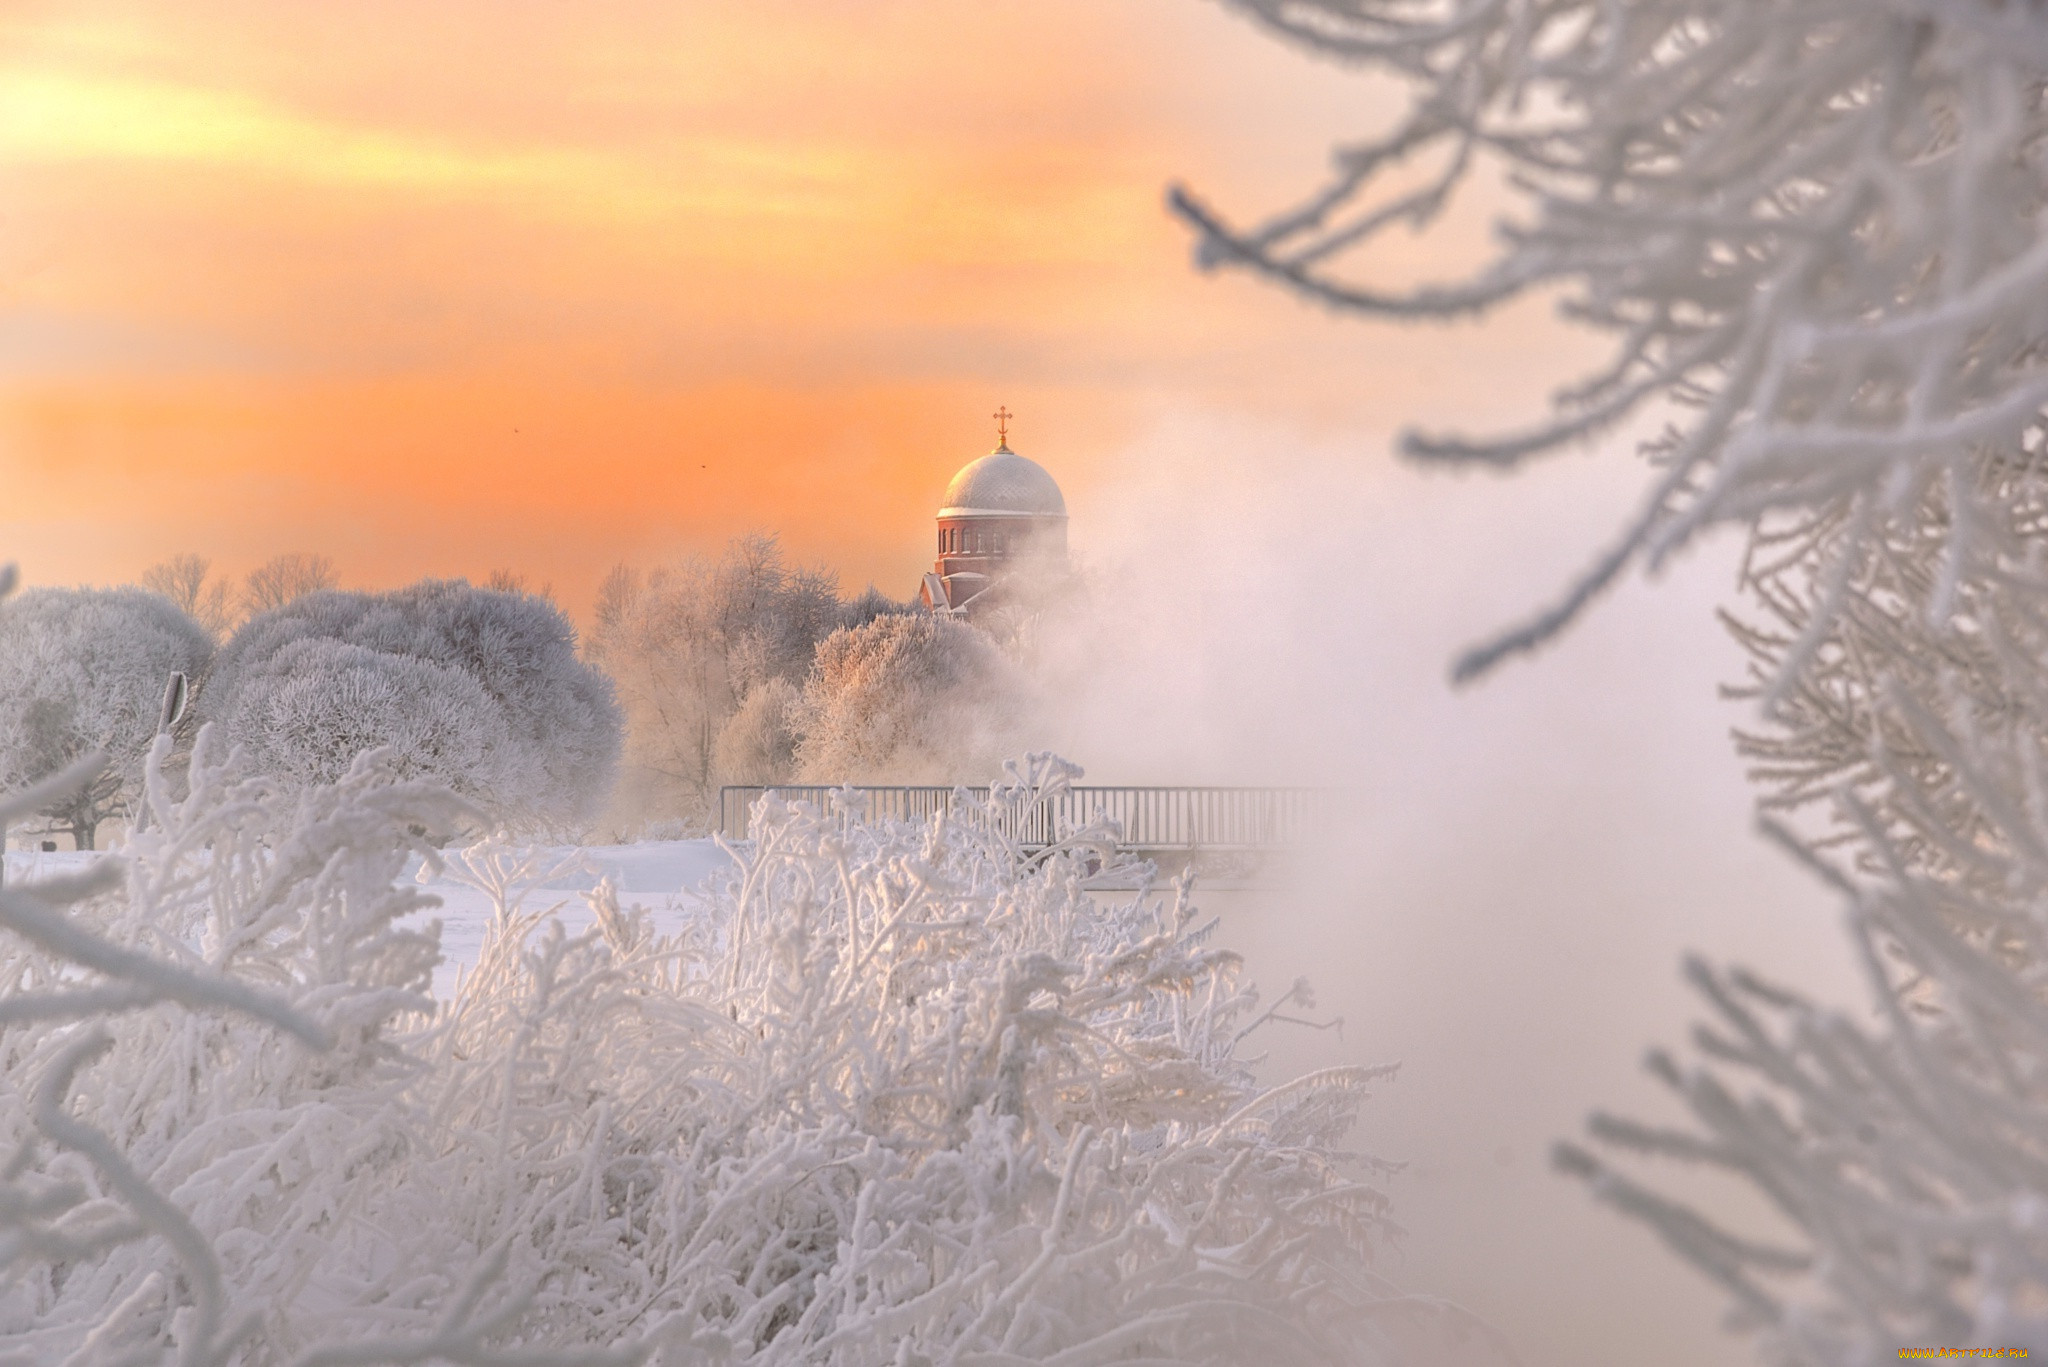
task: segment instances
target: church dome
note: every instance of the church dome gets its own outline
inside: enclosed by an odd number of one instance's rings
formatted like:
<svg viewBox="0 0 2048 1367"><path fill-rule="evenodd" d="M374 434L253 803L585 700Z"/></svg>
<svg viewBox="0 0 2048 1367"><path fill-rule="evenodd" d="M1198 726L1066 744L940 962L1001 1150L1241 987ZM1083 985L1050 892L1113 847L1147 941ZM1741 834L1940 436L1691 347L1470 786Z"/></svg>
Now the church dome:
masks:
<svg viewBox="0 0 2048 1367"><path fill-rule="evenodd" d="M1050 474L1038 464L1013 452L1005 445L962 468L948 485L939 516L944 517L975 513L1066 517L1066 510L1062 494Z"/></svg>

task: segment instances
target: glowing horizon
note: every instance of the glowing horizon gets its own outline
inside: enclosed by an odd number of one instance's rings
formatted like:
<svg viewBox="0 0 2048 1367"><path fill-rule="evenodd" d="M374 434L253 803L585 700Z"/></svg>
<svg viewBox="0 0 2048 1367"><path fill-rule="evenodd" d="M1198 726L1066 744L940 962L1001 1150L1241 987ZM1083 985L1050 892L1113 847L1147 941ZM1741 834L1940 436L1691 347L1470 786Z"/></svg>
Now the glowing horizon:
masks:
<svg viewBox="0 0 2048 1367"><path fill-rule="evenodd" d="M329 554L354 585L511 569L555 586L579 612L608 566L708 552L751 530L779 534L793 558L905 596L928 558L929 516L951 472L991 447L996 406L1017 412L1016 442L1075 494L1077 528L1130 441L1172 411L1263 413L1372 441L1419 408L1471 409L1451 344L1323 317L1259 283L1199 277L1160 194L1179 175L1254 208L1282 203L1317 175L1328 139L1360 124L1373 93L1272 44L1217 8L1170 0L1106 7L1065 0L1020 16L901 0L853 9L817 0L665 6L628 0L562 14L447 3L248 11L214 0L165 15L131 3L33 8L0 21L0 179L14 212L0 227L0 468L13 495L0 519L0 546L32 582L117 582L176 552L200 552L232 576L284 550ZM1482 364L1509 374L1513 348L1480 340Z"/></svg>

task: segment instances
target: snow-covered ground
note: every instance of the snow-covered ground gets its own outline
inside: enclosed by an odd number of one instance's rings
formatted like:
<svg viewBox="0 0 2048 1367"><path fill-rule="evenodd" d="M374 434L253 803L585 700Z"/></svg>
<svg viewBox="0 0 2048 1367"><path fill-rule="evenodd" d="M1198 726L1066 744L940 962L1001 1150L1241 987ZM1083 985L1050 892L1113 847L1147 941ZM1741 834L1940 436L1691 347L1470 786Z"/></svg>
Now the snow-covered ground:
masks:
<svg viewBox="0 0 2048 1367"><path fill-rule="evenodd" d="M712 839L644 842L629 845L545 848L536 852L544 863L559 869L525 899L527 910L559 904L559 918L572 934L590 925L592 915L582 893L594 888L602 877L610 875L623 905L637 904L651 912L658 930L669 932L701 905L701 892L712 875L730 862ZM454 988L459 969L475 963L492 907L487 894L444 875L426 878L424 888L442 902L440 909L424 915L441 919L443 960L435 972L435 995L446 998ZM4 873L7 883L78 869L98 856L76 852L7 851Z"/></svg>
<svg viewBox="0 0 2048 1367"><path fill-rule="evenodd" d="M583 895L609 874L623 906L637 904L652 913L658 931L671 931L702 904L701 893L712 874L730 865L730 859L711 839L643 842L627 845L552 848L537 852L543 861L559 865L559 872L541 883L523 902L528 911L556 905L562 925L573 934L589 926L593 916ZM458 968L475 964L492 907L487 894L444 875L425 879L424 888L443 902L437 915L442 922L442 961L435 972L435 993L445 999L453 992Z"/></svg>

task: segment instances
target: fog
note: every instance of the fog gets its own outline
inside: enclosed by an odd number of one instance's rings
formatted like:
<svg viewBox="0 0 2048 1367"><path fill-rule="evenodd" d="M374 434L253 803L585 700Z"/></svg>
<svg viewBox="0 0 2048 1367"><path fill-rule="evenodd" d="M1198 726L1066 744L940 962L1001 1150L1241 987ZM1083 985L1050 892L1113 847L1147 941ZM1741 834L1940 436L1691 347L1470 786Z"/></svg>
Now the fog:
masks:
<svg viewBox="0 0 2048 1367"><path fill-rule="evenodd" d="M1741 662L1712 613L1731 600L1739 540L1706 544L1656 580L1623 584L1555 645L1462 689L1447 682L1454 652L1539 606L1600 548L1639 493L1643 468L1623 456L1567 457L1507 479L1420 471L1392 459L1383 440L1319 446L1290 431L1189 417L1163 425L1131 451L1116 478L1071 494L1076 552L1098 587L1094 625L1052 643L1064 706L1062 746L1099 782L1343 784L1356 798L1356 818L1283 887L1203 896L1270 996L1303 975L1343 1032L1277 1032L1268 1069L1275 1077L1330 1063L1400 1061L1400 1075L1367 1105L1360 1146L1406 1166L1390 1188L1407 1240L1384 1270L1410 1288L1454 1299L1492 1322L1530 1365L1748 1362L1748 1344L1720 1330L1721 1297L1651 1236L1548 1169L1548 1149L1597 1107L1671 1119L1680 1113L1639 1066L1651 1044L1680 1045L1698 1012L1678 976L1685 951L1741 961L1828 1000L1853 1000L1856 989L1835 903L1751 831L1750 796L1728 734L1745 710L1716 696Z"/></svg>

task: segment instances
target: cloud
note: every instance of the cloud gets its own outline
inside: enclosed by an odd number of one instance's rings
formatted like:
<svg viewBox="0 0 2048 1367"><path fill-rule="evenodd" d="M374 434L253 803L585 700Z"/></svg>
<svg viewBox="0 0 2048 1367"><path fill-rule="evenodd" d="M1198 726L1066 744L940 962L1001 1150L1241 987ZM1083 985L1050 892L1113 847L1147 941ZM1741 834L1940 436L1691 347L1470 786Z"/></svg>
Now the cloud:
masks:
<svg viewBox="0 0 2048 1367"><path fill-rule="evenodd" d="M434 134L312 117L245 92L132 77L0 68L0 166L103 161L188 164L316 185L385 188L484 196L511 195L559 214L646 220L701 214L820 217L846 213L848 192L868 171L862 149L847 146L795 147L769 142L693 136L672 149L669 165L657 165L613 152L573 146L474 144Z"/></svg>

